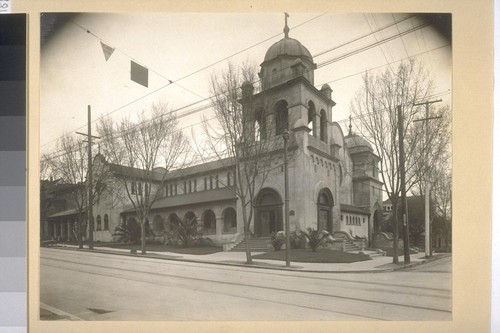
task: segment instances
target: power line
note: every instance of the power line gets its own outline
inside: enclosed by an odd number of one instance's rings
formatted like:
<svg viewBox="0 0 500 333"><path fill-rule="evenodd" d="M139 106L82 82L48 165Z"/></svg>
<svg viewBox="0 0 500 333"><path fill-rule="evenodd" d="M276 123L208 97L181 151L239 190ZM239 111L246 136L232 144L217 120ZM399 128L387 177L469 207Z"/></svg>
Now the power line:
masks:
<svg viewBox="0 0 500 333"><path fill-rule="evenodd" d="M422 28L429 24L423 24L412 28L402 33L397 34L389 37L377 42L353 51L347 53L341 56L333 58L324 62L319 64L318 68L326 66L331 64L335 62L349 57L369 49L387 41L398 37L398 36L412 32ZM108 113L94 120L94 122L99 120L131 104L140 99L150 95L163 88L164 87L160 87L160 88L141 97L133 101L128 103L123 106ZM173 110L168 113L174 113L186 108L200 103L209 100L215 96L212 96L190 104L186 106ZM189 111L178 117L183 117L209 108L213 105L209 104L210 105L202 106L195 110ZM322 14L308 21L302 23L301 25L321 16L325 14ZM62 137L62 136L49 142L50 143ZM252 83L258 83L259 81L258 79ZM433 50L429 50L423 53L427 53ZM341 79L337 79L329 82L337 81ZM346 76L349 77L357 74ZM384 66L379 66L377 67L386 67ZM152 117L151 121L155 119ZM238 87L234 89L240 89ZM83 126L77 129L85 127ZM413 57L418 56L414 55ZM285 68L281 70L285 70Z"/></svg>
<svg viewBox="0 0 500 333"><path fill-rule="evenodd" d="M353 74L349 75L327 82L328 83L336 82L341 80L347 78L377 69L389 66L391 63L390 64L378 66ZM213 107L211 103L210 104L199 107L193 110L188 111L185 113L178 116L177 118L181 118ZM177 109L171 111L168 113L173 113L208 100L211 98L205 98L205 99L195 102ZM440 46L430 50L411 56L410 58L413 58L429 52L431 52L445 47L450 44L445 44L447 45ZM393 62L394 63L399 62L408 58L404 58ZM341 123L347 121L347 119L342 120L336 122ZM325 83L317 85L318 88ZM444 92L444 94L450 93L452 91L447 91L449 92ZM430 97L435 97L439 95L431 95ZM106 117L104 115L96 120ZM148 121L154 120L156 118L153 118ZM256 83L260 80L258 80L252 83ZM187 127L185 128L192 127L192 125ZM359 117L354 118L358 119ZM140 124L137 124L138 127ZM296 93L300 93L300 91ZM234 89L240 89L239 88Z"/></svg>
<svg viewBox="0 0 500 333"><path fill-rule="evenodd" d="M330 52L344 46L348 45L365 38L375 34L377 32L384 30L397 24L398 23L405 21L415 16L416 15L409 15L409 16L384 26L375 31L373 31L370 26L370 28L371 32L360 36L349 41L338 45L334 47L318 53L314 55L313 56L313 57L317 57Z"/></svg>
<svg viewBox="0 0 500 333"><path fill-rule="evenodd" d="M278 33L262 41L252 45L233 54L199 69L177 79L171 80L167 78L155 71L159 75L169 81L169 83L165 85L160 87L155 90L129 102L124 105L119 107L96 119L92 122L95 122L134 103L159 91L163 89L172 84L175 84L186 90L191 91L186 88L180 86L177 82L196 74L202 71L233 57L250 49L275 38L282 35L282 33ZM310 22L328 13L322 13L291 28L291 30L295 29ZM72 21L76 25L87 32L102 41L102 39L88 30ZM61 138L61 136L44 144L45 146ZM87 125L82 125L74 130L78 130L83 128ZM131 59L134 59L125 53L120 50L120 52L124 54ZM202 102L208 98L206 98L202 100L194 103Z"/></svg>

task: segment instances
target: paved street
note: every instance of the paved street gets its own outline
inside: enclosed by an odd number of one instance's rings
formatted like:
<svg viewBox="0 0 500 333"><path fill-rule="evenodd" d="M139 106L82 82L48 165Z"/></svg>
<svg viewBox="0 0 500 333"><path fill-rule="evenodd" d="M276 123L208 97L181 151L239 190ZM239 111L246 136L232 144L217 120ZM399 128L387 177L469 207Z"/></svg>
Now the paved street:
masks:
<svg viewBox="0 0 500 333"><path fill-rule="evenodd" d="M41 248L41 289L42 319L103 320L451 320L451 258L446 258L402 271L377 273L311 273L296 271L272 270L125 256L57 249Z"/></svg>

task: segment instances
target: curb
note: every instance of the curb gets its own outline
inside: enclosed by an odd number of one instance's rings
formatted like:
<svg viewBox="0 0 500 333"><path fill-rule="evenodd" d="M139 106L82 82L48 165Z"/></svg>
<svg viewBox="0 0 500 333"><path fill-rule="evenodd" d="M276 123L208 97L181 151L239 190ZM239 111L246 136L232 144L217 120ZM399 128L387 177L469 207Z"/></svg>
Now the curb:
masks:
<svg viewBox="0 0 500 333"><path fill-rule="evenodd" d="M347 273L351 274L356 273L380 273L391 272L413 267L444 258L449 256L435 257L428 258L419 262L415 262L397 267L381 269L350 270L322 270L302 269L298 269L283 267L272 267L260 264L252 264L210 261L182 258L173 258L155 254L133 254L126 252L92 249L94 250L63 247L51 247L66 250L70 250L84 252L90 252L115 255L133 257L140 257L154 259L176 261L227 266L251 268L297 272L318 273L339 273L343 274Z"/></svg>

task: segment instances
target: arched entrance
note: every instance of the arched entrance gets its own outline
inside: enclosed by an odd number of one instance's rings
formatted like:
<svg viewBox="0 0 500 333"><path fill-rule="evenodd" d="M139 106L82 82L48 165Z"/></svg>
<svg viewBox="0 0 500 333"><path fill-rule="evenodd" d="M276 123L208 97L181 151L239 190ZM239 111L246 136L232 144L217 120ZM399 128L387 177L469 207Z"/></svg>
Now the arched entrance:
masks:
<svg viewBox="0 0 500 333"><path fill-rule="evenodd" d="M318 218L317 223L318 230L326 230L331 233L333 232L332 223L332 208L334 204L333 200L333 196L331 192L328 188L324 188L319 191L317 203L318 211L318 215L317 213Z"/></svg>
<svg viewBox="0 0 500 333"><path fill-rule="evenodd" d="M283 231L283 202L280 195L274 189L265 188L260 191L255 201L254 210L255 215L254 218L254 234L258 237L264 237L269 236L272 232Z"/></svg>
<svg viewBox="0 0 500 333"><path fill-rule="evenodd" d="M380 232L381 230L383 220L381 219L383 218L382 215L381 211L378 209L374 212L373 219L373 233L376 234Z"/></svg>
<svg viewBox="0 0 500 333"><path fill-rule="evenodd" d="M162 216L158 215L155 215L153 219L152 227L152 231L155 236L161 236L164 234L165 228L165 224Z"/></svg>
<svg viewBox="0 0 500 333"><path fill-rule="evenodd" d="M215 213L211 210L209 209L204 212L202 216L203 224L203 233L206 234L216 234L216 218Z"/></svg>

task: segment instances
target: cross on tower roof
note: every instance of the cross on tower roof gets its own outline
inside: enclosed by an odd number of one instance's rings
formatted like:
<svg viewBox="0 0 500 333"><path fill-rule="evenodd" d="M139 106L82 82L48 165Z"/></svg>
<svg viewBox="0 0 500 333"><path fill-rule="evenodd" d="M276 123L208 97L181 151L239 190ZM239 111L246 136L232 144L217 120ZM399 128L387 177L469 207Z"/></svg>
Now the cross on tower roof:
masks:
<svg viewBox="0 0 500 333"><path fill-rule="evenodd" d="M285 12L284 15L285 13L285 26L283 30L285 35L285 38L289 38L288 34L290 30L287 24L287 19L289 16L289 14Z"/></svg>

